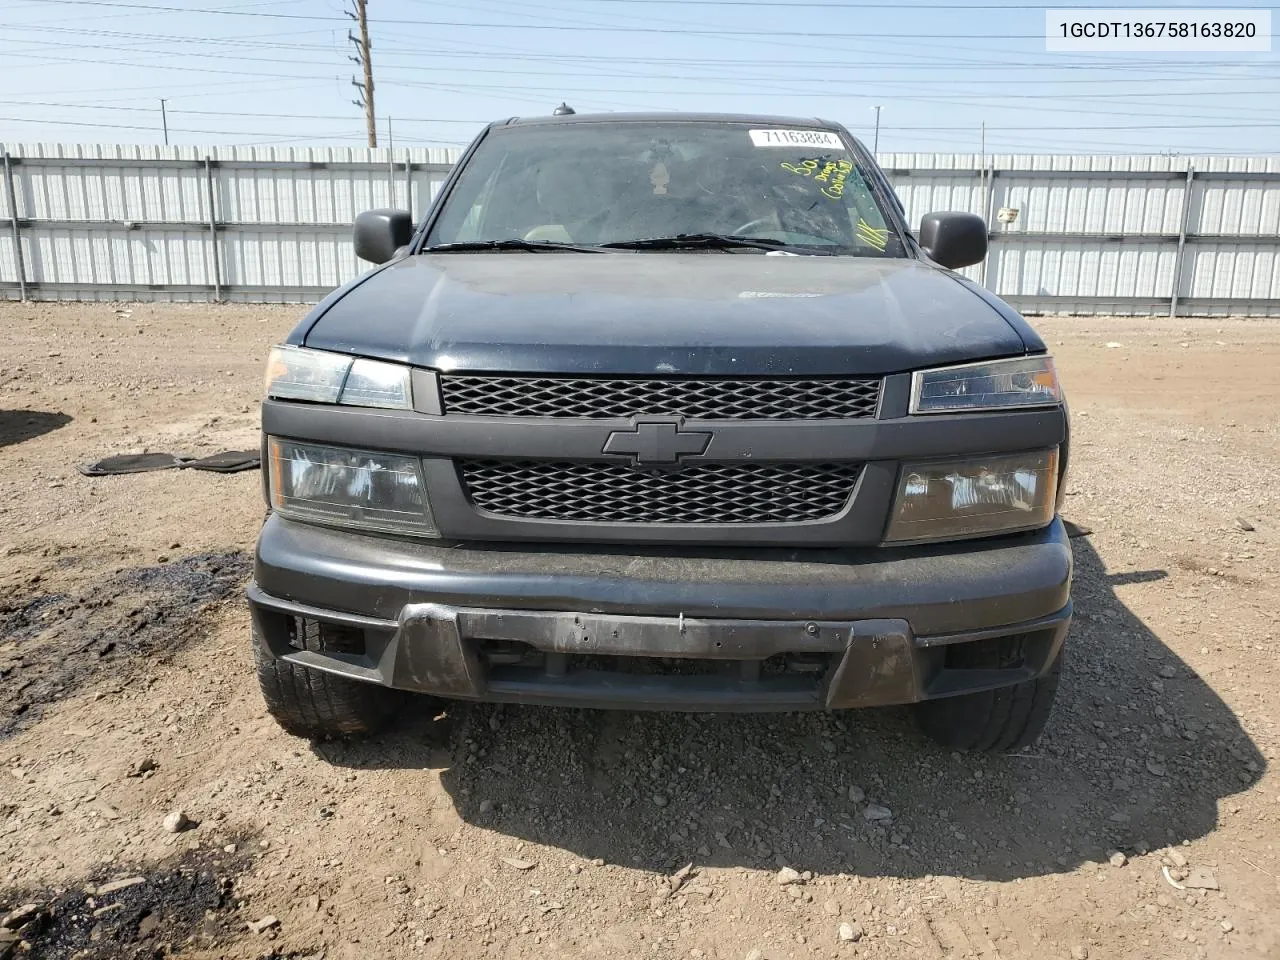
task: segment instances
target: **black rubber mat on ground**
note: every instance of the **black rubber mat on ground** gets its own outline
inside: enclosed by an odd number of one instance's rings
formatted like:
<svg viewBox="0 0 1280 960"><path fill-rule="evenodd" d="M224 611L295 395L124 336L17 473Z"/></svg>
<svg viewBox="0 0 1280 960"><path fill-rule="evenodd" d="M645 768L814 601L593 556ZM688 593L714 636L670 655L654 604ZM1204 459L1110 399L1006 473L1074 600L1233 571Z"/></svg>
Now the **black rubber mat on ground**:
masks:
<svg viewBox="0 0 1280 960"><path fill-rule="evenodd" d="M91 476L122 475L178 468L223 473L233 473L260 468L260 454L258 450L236 450L222 452L202 458L197 458L160 452L118 455L107 457L77 468L82 475Z"/></svg>
<svg viewBox="0 0 1280 960"><path fill-rule="evenodd" d="M244 450L242 451L227 451L182 463L181 468L186 469L202 470L223 473L232 473L260 468L260 454L258 450Z"/></svg>
<svg viewBox="0 0 1280 960"><path fill-rule="evenodd" d="M153 453L117 455L106 457L86 465L78 466L79 472L87 476L100 476L129 474L176 468L184 465L191 458L179 457L168 453L154 452Z"/></svg>

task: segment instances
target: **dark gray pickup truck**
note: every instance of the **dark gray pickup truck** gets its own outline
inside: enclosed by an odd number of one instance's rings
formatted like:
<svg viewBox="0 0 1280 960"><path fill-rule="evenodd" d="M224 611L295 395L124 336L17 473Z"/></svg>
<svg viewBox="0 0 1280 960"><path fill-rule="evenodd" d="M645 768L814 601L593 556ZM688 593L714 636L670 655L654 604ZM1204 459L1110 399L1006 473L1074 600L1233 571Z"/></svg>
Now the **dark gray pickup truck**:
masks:
<svg viewBox="0 0 1280 960"><path fill-rule="evenodd" d="M809 118L668 114L553 117L493 123L469 147L420 224L398 210L363 213L354 228L357 254L382 265L330 294L270 356L262 416L267 517L249 591L259 678L269 709L288 731L313 737L371 732L414 692L454 699L630 709L768 711L912 704L924 732L956 749L1011 749L1035 739L1051 711L1070 619L1071 550L1057 513L1067 466L1068 416L1053 363L1037 333L1005 303L953 271L986 256L986 224L968 213L928 214L914 235L874 158L840 125Z"/></svg>

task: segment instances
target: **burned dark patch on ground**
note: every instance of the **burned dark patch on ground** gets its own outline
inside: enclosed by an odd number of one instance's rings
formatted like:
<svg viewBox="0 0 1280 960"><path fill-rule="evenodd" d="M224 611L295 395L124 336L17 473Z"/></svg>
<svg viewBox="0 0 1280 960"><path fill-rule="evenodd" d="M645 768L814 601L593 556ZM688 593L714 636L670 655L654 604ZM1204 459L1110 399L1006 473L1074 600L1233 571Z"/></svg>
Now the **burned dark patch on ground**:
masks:
<svg viewBox="0 0 1280 960"><path fill-rule="evenodd" d="M191 636L193 623L207 606L234 593L249 574L252 561L245 553L233 552L197 554L154 566L126 569L72 594L47 594L29 597L12 595L0 599L0 703L5 704L0 719L0 739L7 738L40 719L45 705L63 698L105 672L117 673L123 660L156 652L171 652Z"/></svg>
<svg viewBox="0 0 1280 960"><path fill-rule="evenodd" d="M65 614L64 606L74 602L62 594L43 594L19 605L0 604L0 638L7 643L15 643L38 635L48 629L49 623Z"/></svg>
<svg viewBox="0 0 1280 960"><path fill-rule="evenodd" d="M60 960L74 956L79 960L132 960L179 955L195 950L215 950L250 933L237 901L236 878L250 865L249 853L228 854L220 850L196 850L149 869L132 870L118 865L97 870L74 888L0 891L9 944L0 943L0 957L5 949L32 960Z"/></svg>

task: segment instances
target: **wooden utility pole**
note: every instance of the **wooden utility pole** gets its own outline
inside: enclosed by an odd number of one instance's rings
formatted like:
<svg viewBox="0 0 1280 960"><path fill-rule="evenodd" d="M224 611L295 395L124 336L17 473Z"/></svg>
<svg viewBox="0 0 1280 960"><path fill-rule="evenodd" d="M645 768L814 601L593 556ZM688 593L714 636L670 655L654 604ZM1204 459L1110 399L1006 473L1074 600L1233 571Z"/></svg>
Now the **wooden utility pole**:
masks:
<svg viewBox="0 0 1280 960"><path fill-rule="evenodd" d="M346 11L348 16L358 23L360 34L358 38L348 32L348 39L356 46L357 56L348 58L363 67L363 83L358 82L353 78L352 83L362 92L360 98L352 103L365 109L367 133L369 147L377 147L377 136L374 101L374 84L367 16L367 0L354 0L356 12Z"/></svg>

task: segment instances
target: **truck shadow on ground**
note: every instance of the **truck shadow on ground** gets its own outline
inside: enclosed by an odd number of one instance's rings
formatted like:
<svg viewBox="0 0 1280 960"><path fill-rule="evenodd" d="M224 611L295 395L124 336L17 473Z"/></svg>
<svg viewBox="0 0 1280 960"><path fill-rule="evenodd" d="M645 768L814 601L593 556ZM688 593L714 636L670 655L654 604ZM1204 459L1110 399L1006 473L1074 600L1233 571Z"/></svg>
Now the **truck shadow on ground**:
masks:
<svg viewBox="0 0 1280 960"><path fill-rule="evenodd" d="M442 767L441 779L463 819L487 830L627 866L666 872L687 864L775 869L782 864L813 872L909 877L938 874L1004 880L1070 870L1117 849L1133 853L1204 836L1218 824L1218 803L1258 781L1266 763L1222 699L1116 598L1115 585L1164 579L1164 570L1108 574L1089 540L1076 538L1076 609L1063 685L1048 731L1036 746L1020 755L988 757L948 753L920 737L903 709L836 714L690 715L451 705L444 720L418 715L388 737L364 744L327 744L317 748L328 761L351 767ZM887 824L866 819L866 802L888 807L894 816Z"/></svg>
<svg viewBox="0 0 1280 960"><path fill-rule="evenodd" d="M0 409L0 449L38 437L62 427L71 422L72 418L67 414L28 410L8 410Z"/></svg>

